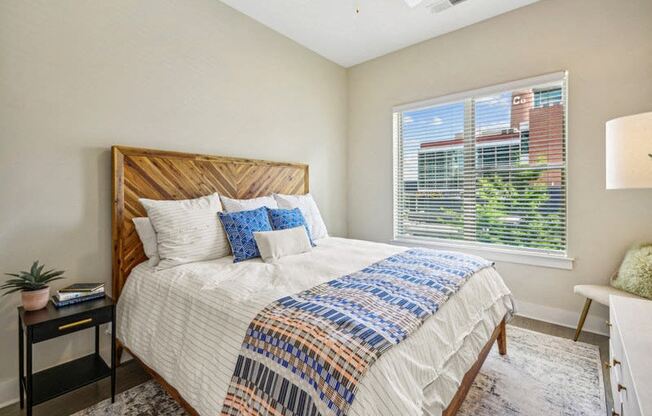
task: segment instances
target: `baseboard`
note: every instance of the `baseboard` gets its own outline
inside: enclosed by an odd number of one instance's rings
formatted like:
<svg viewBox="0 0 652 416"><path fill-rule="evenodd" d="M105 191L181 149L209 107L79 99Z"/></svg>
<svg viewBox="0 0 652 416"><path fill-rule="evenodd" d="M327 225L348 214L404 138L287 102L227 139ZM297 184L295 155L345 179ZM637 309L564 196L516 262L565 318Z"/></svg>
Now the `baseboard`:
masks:
<svg viewBox="0 0 652 416"><path fill-rule="evenodd" d="M517 311L517 315L575 329L577 325L580 313L580 310L576 311L572 311L516 300ZM609 335L605 322L606 317L602 317L589 314L586 319L583 329L583 331L594 333L607 336Z"/></svg>
<svg viewBox="0 0 652 416"><path fill-rule="evenodd" d="M18 401L18 378L13 378L15 379L10 379L0 382L0 409L15 403Z"/></svg>

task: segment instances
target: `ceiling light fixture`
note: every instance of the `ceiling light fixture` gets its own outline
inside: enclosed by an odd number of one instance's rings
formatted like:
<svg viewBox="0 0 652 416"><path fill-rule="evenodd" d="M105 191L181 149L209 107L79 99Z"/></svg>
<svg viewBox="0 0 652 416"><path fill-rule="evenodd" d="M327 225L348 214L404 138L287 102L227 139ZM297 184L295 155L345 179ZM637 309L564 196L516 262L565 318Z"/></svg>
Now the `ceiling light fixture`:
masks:
<svg viewBox="0 0 652 416"><path fill-rule="evenodd" d="M439 13L466 0L434 0L429 3L426 7L433 13ZM414 8L419 5L424 1L422 0L403 0L409 8Z"/></svg>
<svg viewBox="0 0 652 416"><path fill-rule="evenodd" d="M353 7L356 15L360 13L360 11L359 0L354 0L353 3Z"/></svg>

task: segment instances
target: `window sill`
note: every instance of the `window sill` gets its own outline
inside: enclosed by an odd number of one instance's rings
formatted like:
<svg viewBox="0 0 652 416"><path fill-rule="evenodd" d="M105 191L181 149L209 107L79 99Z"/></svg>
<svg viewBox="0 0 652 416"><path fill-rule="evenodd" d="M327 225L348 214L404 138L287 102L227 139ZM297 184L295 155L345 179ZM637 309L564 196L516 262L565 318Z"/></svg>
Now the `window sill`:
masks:
<svg viewBox="0 0 652 416"><path fill-rule="evenodd" d="M391 244L406 246L431 248L435 249L460 251L466 253L483 257L492 261L513 263L534 266L569 270L573 269L574 259L566 256L506 249L494 247L489 247L472 244L459 243L444 241L426 241L418 239L397 238L390 241Z"/></svg>

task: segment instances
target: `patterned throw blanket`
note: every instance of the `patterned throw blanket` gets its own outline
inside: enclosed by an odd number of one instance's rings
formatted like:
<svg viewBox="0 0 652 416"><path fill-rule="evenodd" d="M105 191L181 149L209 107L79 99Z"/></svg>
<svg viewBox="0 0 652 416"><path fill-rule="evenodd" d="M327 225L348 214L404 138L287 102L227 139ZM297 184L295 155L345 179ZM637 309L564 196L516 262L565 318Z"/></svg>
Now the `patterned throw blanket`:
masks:
<svg viewBox="0 0 652 416"><path fill-rule="evenodd" d="M279 299L262 310L248 327L222 410L222 415L346 415L353 402L360 382L372 364L385 352L399 343L415 331L447 301L475 272L492 265L490 261L457 253L418 249L411 249L378 262L359 271L319 285L297 294Z"/></svg>

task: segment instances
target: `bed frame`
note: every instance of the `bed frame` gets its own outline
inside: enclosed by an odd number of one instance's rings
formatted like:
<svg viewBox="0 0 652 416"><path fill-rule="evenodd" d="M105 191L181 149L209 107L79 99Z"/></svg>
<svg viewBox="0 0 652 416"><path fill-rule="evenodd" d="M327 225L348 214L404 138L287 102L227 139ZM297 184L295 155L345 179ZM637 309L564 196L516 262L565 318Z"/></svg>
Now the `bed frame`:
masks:
<svg viewBox="0 0 652 416"><path fill-rule="evenodd" d="M137 198L177 200L195 198L216 192L228 197L242 199L268 195L272 193L295 194L306 194L309 190L309 169L307 164L289 163L185 153L120 146L112 146L112 289L113 299L117 301L131 270L146 259L142 245L135 231L132 219L146 215ZM506 328L504 318L496 328L476 361L466 374L456 394L443 414L449 416L456 414L495 341L497 341L500 354L506 354ZM199 415L181 396L176 389L129 351L161 386L192 415ZM118 339L118 363L124 347Z"/></svg>

